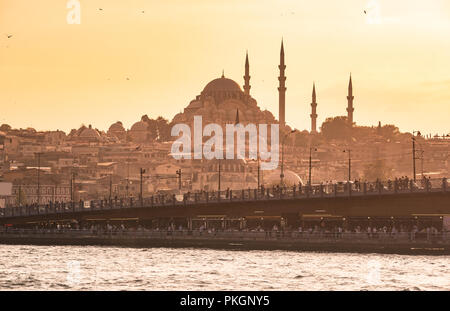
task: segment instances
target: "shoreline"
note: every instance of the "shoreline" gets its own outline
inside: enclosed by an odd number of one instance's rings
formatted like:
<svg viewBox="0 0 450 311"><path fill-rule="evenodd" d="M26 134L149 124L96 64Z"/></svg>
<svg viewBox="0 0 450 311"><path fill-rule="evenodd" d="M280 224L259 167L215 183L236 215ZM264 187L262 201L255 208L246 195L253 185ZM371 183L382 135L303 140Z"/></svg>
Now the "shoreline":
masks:
<svg viewBox="0 0 450 311"><path fill-rule="evenodd" d="M70 237L51 234L32 235L14 234L0 235L0 244L7 245L74 246L95 246L137 248L191 248L233 250L240 251L263 250L269 251L278 250L297 252L320 252L343 253L368 253L410 255L433 255L437 256L450 255L450 244L433 241L384 241L373 240L361 241L323 240L271 239L245 239L196 237L192 238L181 238L173 237L157 238L122 236L88 236Z"/></svg>

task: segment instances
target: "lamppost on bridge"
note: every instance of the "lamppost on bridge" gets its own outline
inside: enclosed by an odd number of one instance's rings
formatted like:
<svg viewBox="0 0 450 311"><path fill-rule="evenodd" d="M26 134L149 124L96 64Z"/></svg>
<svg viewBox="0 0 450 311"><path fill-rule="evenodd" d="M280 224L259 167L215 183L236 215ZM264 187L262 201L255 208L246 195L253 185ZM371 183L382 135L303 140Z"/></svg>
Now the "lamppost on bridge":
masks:
<svg viewBox="0 0 450 311"><path fill-rule="evenodd" d="M109 185L109 199L111 203L112 197L112 185L113 183L112 178L113 174L111 172L110 176Z"/></svg>
<svg viewBox="0 0 450 311"><path fill-rule="evenodd" d="M220 194L221 188L221 159L219 159L218 162L218 190Z"/></svg>
<svg viewBox="0 0 450 311"><path fill-rule="evenodd" d="M416 150L415 146L416 140L414 135L417 133L418 136L422 136L421 135L420 131L413 131L412 134L413 134L412 139L412 148L413 166L413 179L415 183L416 181Z"/></svg>
<svg viewBox="0 0 450 311"><path fill-rule="evenodd" d="M75 176L77 175L75 171L74 172L74 167L72 164L71 170L69 175L70 181L70 203L71 209L74 205L75 197L76 184L75 186Z"/></svg>
<svg viewBox="0 0 450 311"><path fill-rule="evenodd" d="M143 174L147 173L146 172L146 170L142 168L140 168L140 197L141 207L143 204Z"/></svg>
<svg viewBox="0 0 450 311"><path fill-rule="evenodd" d="M178 180L179 190L181 194L182 183L181 182L182 174L182 170L180 169L179 168L176 172L176 173L178 177Z"/></svg>
<svg viewBox="0 0 450 311"><path fill-rule="evenodd" d="M38 158L38 163L37 180L37 205L41 204L40 203L40 159L42 152L41 152L36 153L36 154Z"/></svg>
<svg viewBox="0 0 450 311"><path fill-rule="evenodd" d="M222 171L221 162L223 158L224 149L223 146L219 146L221 147L218 147L220 151L222 156L217 159L218 169L218 191L220 194L221 188L221 179Z"/></svg>
<svg viewBox="0 0 450 311"><path fill-rule="evenodd" d="M347 153L348 153L348 182L352 181L351 180L351 150L349 149L347 149L342 152Z"/></svg>
<svg viewBox="0 0 450 311"><path fill-rule="evenodd" d="M308 185L311 186L312 184L312 175L311 177L312 173L312 150L317 151L317 148L311 147L310 146L309 159L309 174Z"/></svg>
<svg viewBox="0 0 450 311"><path fill-rule="evenodd" d="M282 142L282 156L280 177L280 185L283 186L284 184L284 151L285 141L289 135L294 133L298 130L293 130L289 132L285 134L284 134Z"/></svg>
<svg viewBox="0 0 450 311"><path fill-rule="evenodd" d="M130 162L128 157L127 162L127 171L126 188L126 198L130 197L129 196L129 184L130 172L129 168Z"/></svg>
<svg viewBox="0 0 450 311"><path fill-rule="evenodd" d="M261 185L260 180L260 158L258 153L257 166L257 187L259 192L260 188L260 183Z"/></svg>

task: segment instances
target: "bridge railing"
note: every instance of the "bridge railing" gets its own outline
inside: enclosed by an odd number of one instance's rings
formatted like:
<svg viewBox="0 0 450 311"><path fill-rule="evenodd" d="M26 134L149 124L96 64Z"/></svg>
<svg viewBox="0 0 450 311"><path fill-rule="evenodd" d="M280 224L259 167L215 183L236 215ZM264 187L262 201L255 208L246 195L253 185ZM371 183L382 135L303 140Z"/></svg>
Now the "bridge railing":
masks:
<svg viewBox="0 0 450 311"><path fill-rule="evenodd" d="M448 192L448 179L422 179L416 183L411 180L404 178L399 180L390 181L362 182L357 181L344 183L326 183L307 185L300 184L289 187L276 186L268 188L251 189L214 191L187 192L182 195L167 195L159 194L143 198L119 198L99 200L72 202L51 202L45 205L29 205L0 208L0 217L20 217L40 215L59 214L84 211L89 211L143 207L147 208L168 206L177 207L194 206L200 204L223 202L237 202L263 200L278 200L337 197L362 196L369 196L391 194L409 193Z"/></svg>
<svg viewBox="0 0 450 311"><path fill-rule="evenodd" d="M347 242L387 243L410 242L434 242L450 244L450 232L379 232L375 233L359 232L309 232L287 231L237 231L228 230L222 231L200 230L175 230L171 231L159 230L114 230L82 229L78 230L72 229L15 229L10 228L0 230L0 240L2 236L34 237L59 238L57 237L72 238L87 238L91 237L126 238L165 239L211 239L248 240L283 240L321 242L334 242L338 241Z"/></svg>

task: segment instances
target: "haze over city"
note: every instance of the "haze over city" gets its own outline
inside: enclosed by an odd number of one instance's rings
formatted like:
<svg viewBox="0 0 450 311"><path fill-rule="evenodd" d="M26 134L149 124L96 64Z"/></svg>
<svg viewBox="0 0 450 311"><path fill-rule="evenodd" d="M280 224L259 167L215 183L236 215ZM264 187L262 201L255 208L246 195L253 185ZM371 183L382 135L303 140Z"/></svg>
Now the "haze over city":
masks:
<svg viewBox="0 0 450 311"><path fill-rule="evenodd" d="M312 83L316 83L319 127L326 117L345 114L348 77L352 71L355 100L355 121L360 125L394 124L404 131L420 130L424 133L447 134L450 94L449 58L450 4L446 1L377 1L353 0L342 2L318 1L209 1L155 1L133 0L126 2L99 0L81 1L81 25L68 25L66 19L67 14L66 1L45 0L37 2L21 0L2 0L0 4L0 99L3 109L0 122L19 128L34 127L39 130L61 129L67 132L83 123L105 130L115 121L121 120L128 129L143 113L155 118L160 115L171 120L208 81L220 77L223 69L226 76L242 84L244 57L247 49L251 65L252 93L261 108L271 110L277 118L278 108L277 77L280 39L284 38L286 53L286 123L301 130L308 129Z"/></svg>

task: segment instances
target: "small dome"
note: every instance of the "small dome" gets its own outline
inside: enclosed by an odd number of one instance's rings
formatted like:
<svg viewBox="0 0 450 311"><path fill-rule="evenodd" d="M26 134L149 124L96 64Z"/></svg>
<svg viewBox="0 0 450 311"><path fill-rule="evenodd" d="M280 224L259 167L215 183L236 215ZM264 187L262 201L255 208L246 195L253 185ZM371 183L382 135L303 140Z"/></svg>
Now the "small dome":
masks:
<svg viewBox="0 0 450 311"><path fill-rule="evenodd" d="M122 122L119 121L115 123L110 126L108 132L125 132L125 130L123 126Z"/></svg>
<svg viewBox="0 0 450 311"><path fill-rule="evenodd" d="M205 87L203 91L203 93L221 92L242 92L242 91L239 85L234 81L223 76L221 78L215 79L208 83Z"/></svg>
<svg viewBox="0 0 450 311"><path fill-rule="evenodd" d="M79 137L86 138L100 138L100 135L98 131L94 129L93 129L91 125L89 125L89 127L84 129L80 132Z"/></svg>
<svg viewBox="0 0 450 311"><path fill-rule="evenodd" d="M148 129L148 125L147 123L143 121L138 121L140 122L136 122L131 128L130 131L136 132L140 132L147 131Z"/></svg>
<svg viewBox="0 0 450 311"><path fill-rule="evenodd" d="M280 177L281 171L280 169L276 169L274 170L267 172L269 173L264 173L263 181L266 186L279 185L281 180ZM288 186L298 185L299 183L303 184L303 183L300 177L295 173L289 170L284 170L284 183Z"/></svg>

